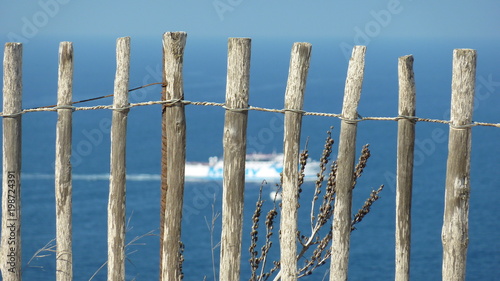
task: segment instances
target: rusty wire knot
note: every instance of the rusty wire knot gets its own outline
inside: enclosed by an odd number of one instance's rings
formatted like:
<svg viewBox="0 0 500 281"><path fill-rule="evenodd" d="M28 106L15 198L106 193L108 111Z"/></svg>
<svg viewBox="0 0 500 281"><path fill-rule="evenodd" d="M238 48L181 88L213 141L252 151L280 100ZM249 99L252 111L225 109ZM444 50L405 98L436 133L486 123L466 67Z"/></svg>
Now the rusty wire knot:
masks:
<svg viewBox="0 0 500 281"><path fill-rule="evenodd" d="M468 124L461 125L457 125L453 124L450 120L449 124L451 129L458 130L463 130L476 126L480 125L478 123L472 122Z"/></svg>
<svg viewBox="0 0 500 281"><path fill-rule="evenodd" d="M72 111L73 113L76 109L76 107L71 105L59 105L52 108L57 111L57 110L62 109L68 109Z"/></svg>
<svg viewBox="0 0 500 281"><path fill-rule="evenodd" d="M126 113L128 113L131 107L128 105L126 106L117 108L113 107L108 108L112 110L114 111Z"/></svg>
<svg viewBox="0 0 500 281"><path fill-rule="evenodd" d="M290 112L297 113L303 115L307 112L306 111L298 109L290 109L286 108L281 110L283 111L281 112L286 113L287 111Z"/></svg>
<svg viewBox="0 0 500 281"><path fill-rule="evenodd" d="M395 116L395 121L398 121L404 119L409 121L413 123L416 123L419 119L419 118L415 116L399 115L396 118Z"/></svg>
<svg viewBox="0 0 500 281"><path fill-rule="evenodd" d="M0 113L2 117L7 118L14 118L19 116L25 113L23 112L25 111L21 111L19 112L10 114Z"/></svg>
<svg viewBox="0 0 500 281"><path fill-rule="evenodd" d="M349 124L357 124L359 122L364 120L362 116L358 114L357 113L357 118L355 119L347 118L343 116L345 115L341 114L339 117L339 119L340 119L346 123Z"/></svg>
<svg viewBox="0 0 500 281"><path fill-rule="evenodd" d="M234 112L244 112L249 110L249 106L248 106L245 108L232 108L228 107L224 104L223 106L222 104L222 108L224 108L226 110Z"/></svg>

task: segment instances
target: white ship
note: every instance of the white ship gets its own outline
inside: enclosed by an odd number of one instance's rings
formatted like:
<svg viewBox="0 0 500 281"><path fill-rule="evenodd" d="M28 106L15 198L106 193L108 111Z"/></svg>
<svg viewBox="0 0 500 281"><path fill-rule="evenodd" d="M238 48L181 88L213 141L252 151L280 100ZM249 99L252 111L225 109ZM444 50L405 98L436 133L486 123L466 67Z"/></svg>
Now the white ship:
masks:
<svg viewBox="0 0 500 281"><path fill-rule="evenodd" d="M269 182L272 181L280 181L280 175L283 171L283 154L277 153L273 153L271 154L250 154L246 156L245 171L245 180L251 182L256 182L265 180ZM223 180L223 160L215 156L214 157L210 157L208 162L186 162L185 176L186 180ZM319 162L315 161L308 161L305 171L305 180L315 180L317 172L319 171Z"/></svg>

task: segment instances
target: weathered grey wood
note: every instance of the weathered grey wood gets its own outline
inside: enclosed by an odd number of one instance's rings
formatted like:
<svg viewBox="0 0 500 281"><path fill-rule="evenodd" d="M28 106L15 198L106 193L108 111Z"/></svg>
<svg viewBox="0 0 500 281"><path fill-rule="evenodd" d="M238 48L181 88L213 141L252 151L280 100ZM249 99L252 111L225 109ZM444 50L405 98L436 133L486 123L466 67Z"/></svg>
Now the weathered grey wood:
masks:
<svg viewBox="0 0 500 281"><path fill-rule="evenodd" d="M247 110L249 97L249 87L251 44L250 38L229 38L228 43L227 84L226 89L226 106L223 143L224 150L222 219L221 249L220 258L220 281L234 281L239 280L240 274L241 247L242 233L245 174L246 142L247 118L248 114Z"/></svg>
<svg viewBox="0 0 500 281"><path fill-rule="evenodd" d="M410 253L411 231L411 210L414 156L415 132L415 118L416 104L416 92L413 69L413 56L404 56L399 58L398 63L399 93L399 116L402 118L398 120L397 170L396 204L395 255L395 280L402 281L408 281L410 270Z"/></svg>
<svg viewBox="0 0 500 281"><path fill-rule="evenodd" d="M465 280L466 258L468 243L468 222L470 187L470 164L471 142L472 133L469 125L472 121L475 87L476 65L476 51L469 49L455 49L453 53L452 91L450 128L449 137L446 182L444 217L442 232L443 254L443 263L442 274L443 280Z"/></svg>
<svg viewBox="0 0 500 281"><path fill-rule="evenodd" d="M108 281L116 281L125 280L125 234L126 230L125 211L126 183L126 143L127 117L129 109L128 93L130 62L130 37L122 37L117 40L116 56L117 62L117 66L114 87L113 110L112 116L111 139L110 180L109 200L108 209Z"/></svg>
<svg viewBox="0 0 500 281"><path fill-rule="evenodd" d="M21 195L20 185L21 177L21 132L22 122L20 113L22 109L22 44L18 43L6 43L4 52L3 71L3 155L2 200L2 218L0 270L4 281L16 281L21 280Z"/></svg>
<svg viewBox="0 0 500 281"><path fill-rule="evenodd" d="M164 181L165 186L164 197L165 206L163 216L164 216L163 235L161 238L161 281L181 280L180 259L181 226L184 186L185 165L186 151L186 126L184 105L180 102L168 107L164 108L165 140L166 147L164 147L163 160L165 164L163 168L166 174ZM180 100L184 99L182 70L183 66L183 56L187 35L185 32L166 32L163 38L164 70L164 76L163 81L166 82L165 95L167 100L179 99Z"/></svg>
<svg viewBox="0 0 500 281"><path fill-rule="evenodd" d="M364 59L366 50L366 46L355 46L352 52L352 56L350 60L347 74L343 104L342 114L343 118L341 125L338 154L338 164L336 189L336 198L334 206L334 219L332 233L332 255L330 270L330 281L338 280L347 281L350 240L351 226L352 189L356 142L356 136L358 115L357 108L359 103L361 92L364 73Z"/></svg>
<svg viewBox="0 0 500 281"><path fill-rule="evenodd" d="M73 62L73 46L71 42L61 42L59 50L58 93L58 100L57 105L58 111L58 118L56 130L55 182L56 210L56 239L57 243L56 254L56 280L61 281L69 281L73 280L72 260L72 170L71 162L72 140L72 106Z"/></svg>
<svg viewBox="0 0 500 281"><path fill-rule="evenodd" d="M287 85L285 96L285 111L284 144L282 207L280 225L280 250L281 280L286 281L297 280L297 225L298 187L300 143L301 128L303 103L312 45L308 43L295 43L292 48Z"/></svg>

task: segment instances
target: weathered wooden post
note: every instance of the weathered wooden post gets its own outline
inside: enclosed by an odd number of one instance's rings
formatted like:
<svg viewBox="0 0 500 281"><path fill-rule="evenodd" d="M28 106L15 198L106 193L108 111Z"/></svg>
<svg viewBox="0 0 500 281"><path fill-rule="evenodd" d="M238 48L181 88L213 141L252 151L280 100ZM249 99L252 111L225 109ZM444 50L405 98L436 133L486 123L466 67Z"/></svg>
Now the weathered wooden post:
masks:
<svg viewBox="0 0 500 281"><path fill-rule="evenodd" d="M126 230L125 211L126 183L126 141L127 117L129 109L128 93L130 62L130 37L124 37L117 40L117 48L116 52L117 66L114 87L113 112L112 117L111 137L110 182L108 213L108 281L116 281L125 280L125 234Z"/></svg>
<svg viewBox="0 0 500 281"><path fill-rule="evenodd" d="M452 92L450 126L448 151L444 216L442 232L443 254L442 280L465 280L467 246L468 248L468 221L470 190L470 159L472 134L471 130L475 87L476 65L476 51L469 49L454 49L453 56Z"/></svg>
<svg viewBox="0 0 500 281"><path fill-rule="evenodd" d="M332 233L332 254L330 270L330 281L347 281L348 267L352 213L352 195L353 177L355 157L357 124L358 118L357 108L359 103L361 92L364 73L364 61L366 50L366 46L355 46L352 52L352 56L350 60L347 74L343 104L338 156L337 184L336 185L336 198L334 206L334 219Z"/></svg>
<svg viewBox="0 0 500 281"><path fill-rule="evenodd" d="M57 111L58 117L56 132L55 182L56 210L56 279L59 281L69 281L73 280L72 258L72 168L71 164L72 138L72 96L73 74L73 46L71 42L61 42L59 50L58 93Z"/></svg>
<svg viewBox="0 0 500 281"><path fill-rule="evenodd" d="M248 110L251 44L251 38L229 38L228 43L227 83L226 90L226 107L223 142L224 151L222 221L220 264L220 281L235 281L240 279L240 270L243 212L245 176L246 144L246 135Z"/></svg>
<svg viewBox="0 0 500 281"><path fill-rule="evenodd" d="M3 70L4 75L3 84L3 166L2 189L2 215L1 248L0 267L3 281L17 281L21 280L21 195L20 185L21 165L21 135L22 85L22 43L5 43Z"/></svg>
<svg viewBox="0 0 500 281"><path fill-rule="evenodd" d="M180 259L181 227L183 200L185 168L186 148L186 127L184 105L181 101L184 97L182 72L183 64L183 55L187 36L186 32L166 32L163 37L163 48L164 62L163 80L166 84L164 89L166 100L179 100L171 105L164 107L163 129L162 174L162 209L160 230L161 264L160 276L162 281L181 280Z"/></svg>
<svg viewBox="0 0 500 281"><path fill-rule="evenodd" d="M413 69L413 55L400 57L398 61L399 97L398 141L397 150L397 175L396 198L395 259L395 280L402 281L408 281L410 272L411 219L411 210L414 156L415 132L415 128L416 92Z"/></svg>
<svg viewBox="0 0 500 281"><path fill-rule="evenodd" d="M282 205L280 228L281 233L280 238L280 250L281 280L285 281L289 281L297 280L297 225L298 187L300 143L302 112L304 96L312 46L308 43L295 43L292 48L287 86L285 96L285 116L284 139L283 180Z"/></svg>

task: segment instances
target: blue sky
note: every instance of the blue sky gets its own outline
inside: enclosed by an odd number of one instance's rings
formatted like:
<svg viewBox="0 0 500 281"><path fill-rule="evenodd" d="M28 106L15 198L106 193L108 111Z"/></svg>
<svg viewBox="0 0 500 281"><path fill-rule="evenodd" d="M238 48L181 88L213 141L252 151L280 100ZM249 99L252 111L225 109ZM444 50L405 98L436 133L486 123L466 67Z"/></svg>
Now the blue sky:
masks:
<svg viewBox="0 0 500 281"><path fill-rule="evenodd" d="M64 0L14 1L0 0L0 37L2 42L15 41L27 42L43 38L54 37L59 41L72 40L77 37L100 36L109 36L115 38L123 36L159 36L166 31L187 31L190 38L205 37L292 37L297 40L322 37L330 38L335 37L350 38L361 43L367 38L465 38L470 39L499 38L500 16L500 0L456 1L383 0L379 1L275 0L271 1L253 0L186 0L179 1L157 0L144 1L130 0L113 1L91 0Z"/></svg>

